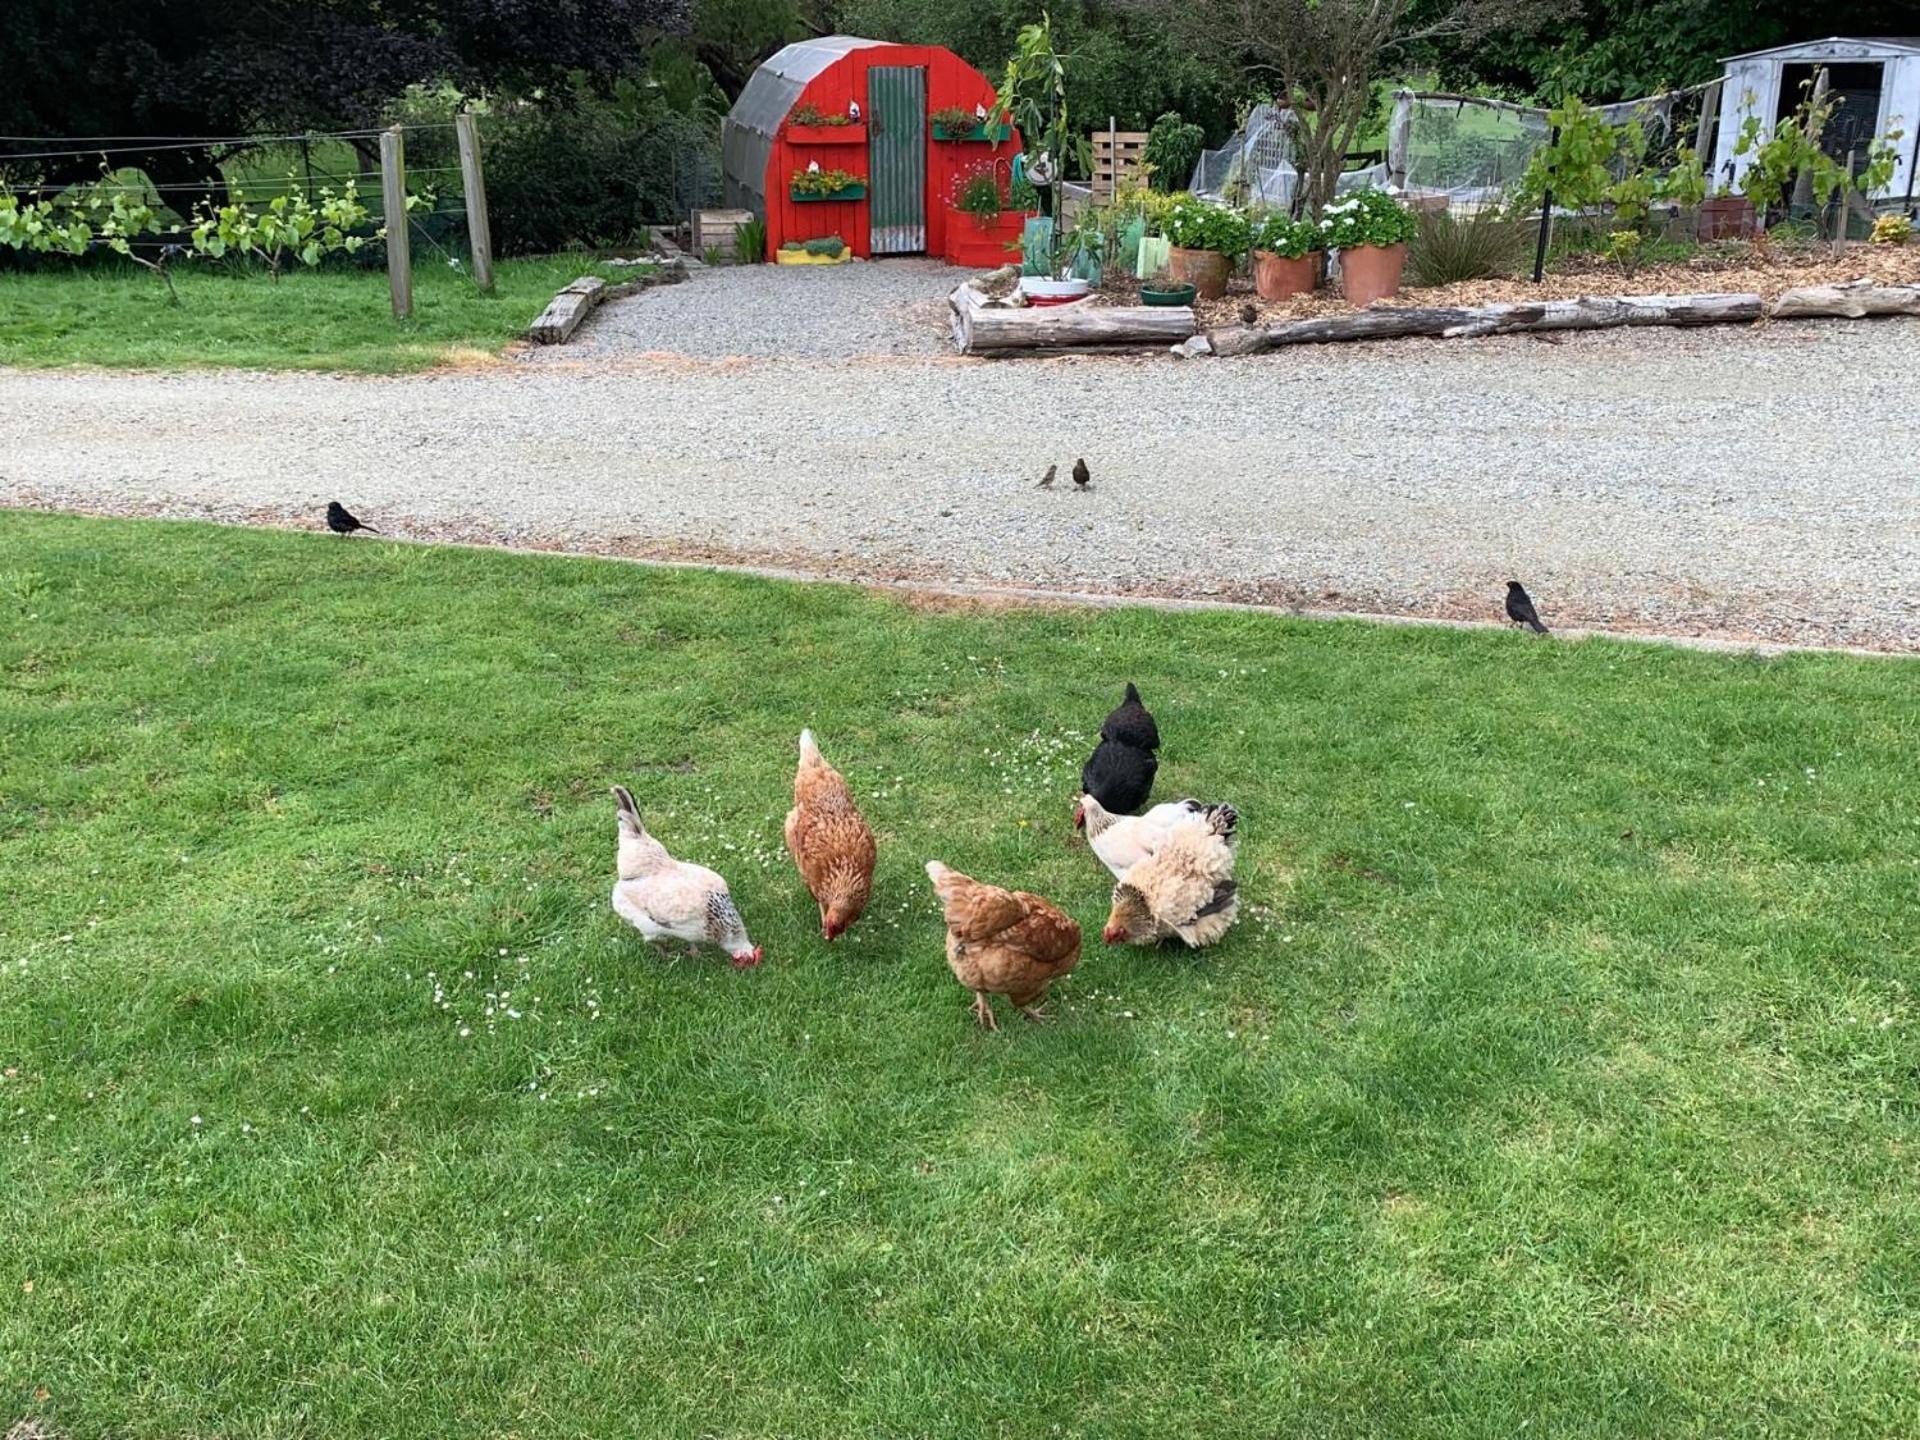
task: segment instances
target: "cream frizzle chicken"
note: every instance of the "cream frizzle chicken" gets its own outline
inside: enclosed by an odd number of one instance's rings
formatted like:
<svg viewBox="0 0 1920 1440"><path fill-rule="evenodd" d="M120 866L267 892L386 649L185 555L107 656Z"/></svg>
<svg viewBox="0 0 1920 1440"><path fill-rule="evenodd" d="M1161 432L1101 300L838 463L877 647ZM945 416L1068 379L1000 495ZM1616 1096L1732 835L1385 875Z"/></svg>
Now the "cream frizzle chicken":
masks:
<svg viewBox="0 0 1920 1440"><path fill-rule="evenodd" d="M1131 867L1114 887L1110 914L1102 933L1105 943L1152 944L1175 935L1192 948L1204 948L1222 939L1237 917L1237 885L1234 877L1235 853L1231 838L1232 811L1226 806L1226 814L1200 815L1177 824L1154 852Z"/></svg>
<svg viewBox="0 0 1920 1440"><path fill-rule="evenodd" d="M617 880L612 892L612 905L617 914L651 942L674 938L693 946L712 944L723 948L741 969L761 962L762 950L752 944L723 877L705 867L675 860L661 843L646 831L631 793L623 785L612 788L618 811Z"/></svg>
<svg viewBox="0 0 1920 1440"><path fill-rule="evenodd" d="M819 906L823 938L830 942L843 933L861 916L869 898L876 857L875 837L855 804L845 779L823 758L810 729L802 729L799 742L799 759L794 786L795 803L785 819L785 840L805 883Z"/></svg>
<svg viewBox="0 0 1920 1440"><path fill-rule="evenodd" d="M1230 804L1211 805L1191 799L1156 805L1140 816L1117 815L1104 808L1092 795L1082 794L1077 800L1074 821L1083 828L1091 848L1116 879L1124 879L1127 871L1156 851L1178 825L1196 817L1219 821L1230 846L1238 815Z"/></svg>

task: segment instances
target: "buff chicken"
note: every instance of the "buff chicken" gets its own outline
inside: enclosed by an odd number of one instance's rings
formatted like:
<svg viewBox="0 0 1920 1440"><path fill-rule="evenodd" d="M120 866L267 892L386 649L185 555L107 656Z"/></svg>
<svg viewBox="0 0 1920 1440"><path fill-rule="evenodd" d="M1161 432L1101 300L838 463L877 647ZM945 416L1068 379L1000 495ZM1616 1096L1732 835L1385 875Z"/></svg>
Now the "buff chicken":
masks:
<svg viewBox="0 0 1920 1440"><path fill-rule="evenodd" d="M875 836L855 804L844 777L823 758L810 729L802 729L799 742L799 760L794 782L794 803L785 820L785 840L803 880L818 904L823 938L831 943L859 919L868 901L876 859Z"/></svg>
<svg viewBox="0 0 1920 1440"><path fill-rule="evenodd" d="M998 1029L989 996L1003 994L1029 1019L1043 1019L1037 1009L1055 979L1072 971L1081 957L1081 929L1071 917L1040 897L979 882L934 860L925 866L941 904L947 928L947 959L954 976L975 995L974 1014L981 1027Z"/></svg>

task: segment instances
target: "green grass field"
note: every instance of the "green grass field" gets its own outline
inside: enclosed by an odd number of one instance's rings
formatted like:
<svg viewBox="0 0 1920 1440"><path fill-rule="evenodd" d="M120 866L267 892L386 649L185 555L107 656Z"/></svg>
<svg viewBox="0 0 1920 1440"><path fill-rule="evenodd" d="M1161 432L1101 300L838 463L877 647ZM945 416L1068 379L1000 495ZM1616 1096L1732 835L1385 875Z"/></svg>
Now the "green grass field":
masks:
<svg viewBox="0 0 1920 1440"><path fill-rule="evenodd" d="M389 373L428 369L462 350L495 351L521 334L560 287L583 274L630 279L581 255L497 262L495 294L481 295L466 272L456 272L425 250L415 255L414 315L404 322L392 318L385 270L337 268L290 273L276 283L263 273L234 275L192 261L175 269L181 304L171 305L162 284L129 265L0 273L0 366L33 367L84 365L158 369L210 366Z"/></svg>
<svg viewBox="0 0 1920 1440"><path fill-rule="evenodd" d="M1919 1006L1920 667L1842 657L1738 658L1627 644L1153 611L929 612L853 589L209 527L43 517L0 513L0 1216L0 1416L92 1436L1878 1436L1911 1430L1920 1388ZM1079 759L1126 678L1139 681L1166 738L1159 794L1231 799L1243 809L1243 923L1215 951L1160 954L1099 945L1109 885L1068 824ZM1052 1001L1057 1023L978 1032L942 960L942 928L920 865L930 856L1054 897L1093 932L1086 961ZM651 952L610 913L613 781L626 780L670 848L723 869L768 963L759 971ZM780 843L797 730L807 722L848 776L882 838L875 904L849 938L828 948Z"/></svg>

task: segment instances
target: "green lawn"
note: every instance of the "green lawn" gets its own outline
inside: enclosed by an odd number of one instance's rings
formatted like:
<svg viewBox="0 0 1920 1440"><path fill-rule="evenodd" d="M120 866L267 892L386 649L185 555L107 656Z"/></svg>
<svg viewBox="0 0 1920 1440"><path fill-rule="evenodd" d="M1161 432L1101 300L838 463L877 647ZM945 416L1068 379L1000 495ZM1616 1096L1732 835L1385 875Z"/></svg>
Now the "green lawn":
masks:
<svg viewBox="0 0 1920 1440"><path fill-rule="evenodd" d="M136 368L216 366L391 373L429 368L461 350L494 351L521 334L560 287L584 273L631 279L582 255L499 261L494 295L480 294L467 273L451 270L442 258L424 246L414 257L414 315L407 321L393 320L385 270L336 268L292 273L276 283L263 274L236 275L189 262L175 270L181 304L170 305L162 284L130 266L0 272L0 366L95 365Z"/></svg>
<svg viewBox="0 0 1920 1440"><path fill-rule="evenodd" d="M1919 1036L1920 667L1840 657L1729 658L1640 645L1152 611L933 613L851 589L233 529L0 514L0 1217L0 1426L31 1416L78 1437L653 1436L1891 1436L1912 1431L1920 1388ZM1138 680L1166 736L1161 788L1241 805L1246 919L1219 949L1195 955L1102 948L1107 884L1067 823L1079 759L1126 678ZM921 865L930 856L1050 895L1094 933L1047 1026L973 1028ZM768 963L758 971L652 953L610 913L613 781L628 781L668 846L723 869ZM828 948L780 843L796 731L807 722L848 775L882 837L876 903L847 940Z"/></svg>

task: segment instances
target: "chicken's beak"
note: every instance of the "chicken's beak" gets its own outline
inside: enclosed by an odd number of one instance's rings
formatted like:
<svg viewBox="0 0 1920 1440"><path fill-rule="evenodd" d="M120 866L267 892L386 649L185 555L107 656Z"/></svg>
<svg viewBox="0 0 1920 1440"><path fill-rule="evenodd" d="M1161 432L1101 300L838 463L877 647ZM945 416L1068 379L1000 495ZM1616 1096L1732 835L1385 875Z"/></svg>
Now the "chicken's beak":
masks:
<svg viewBox="0 0 1920 1440"><path fill-rule="evenodd" d="M1103 928L1102 934L1103 942L1110 945L1122 942L1127 938L1127 930L1123 927L1109 924Z"/></svg>
<svg viewBox="0 0 1920 1440"><path fill-rule="evenodd" d="M734 966L741 969L750 968L762 962L762 947L756 946L750 951L737 954L732 958Z"/></svg>
<svg viewBox="0 0 1920 1440"><path fill-rule="evenodd" d="M823 939L828 942L834 941L841 932L838 928L829 923L823 925L822 930Z"/></svg>
<svg viewBox="0 0 1920 1440"><path fill-rule="evenodd" d="M1084 828L1085 822L1085 817L1084 806L1076 802L1073 818L1073 822L1076 829Z"/></svg>

